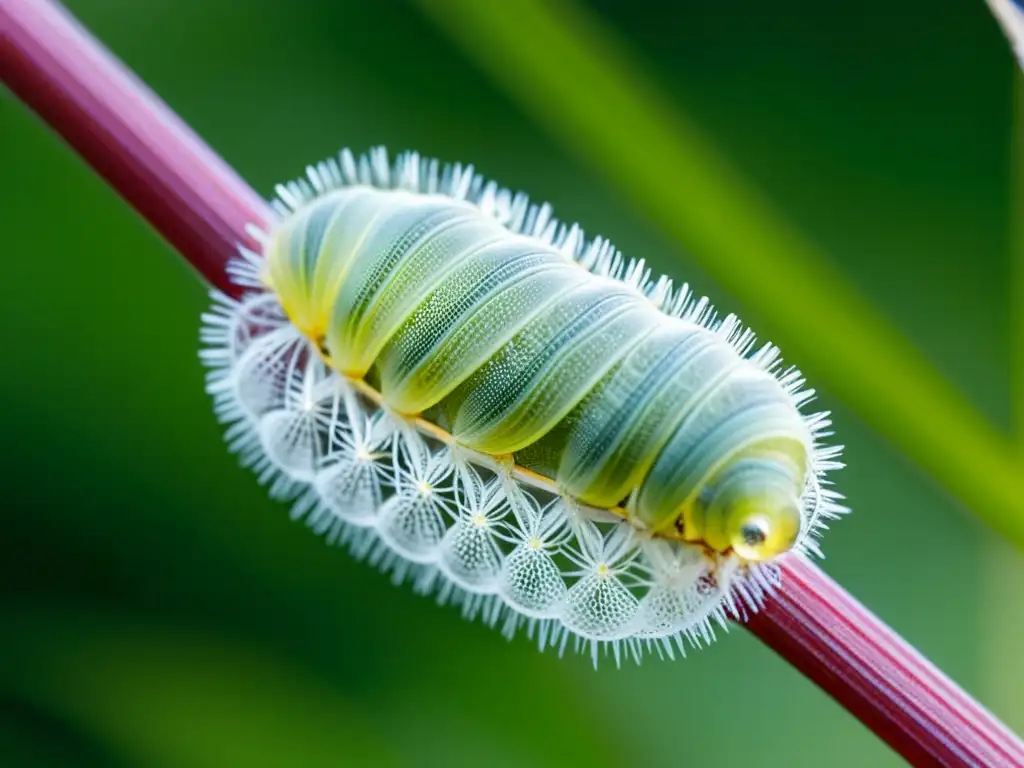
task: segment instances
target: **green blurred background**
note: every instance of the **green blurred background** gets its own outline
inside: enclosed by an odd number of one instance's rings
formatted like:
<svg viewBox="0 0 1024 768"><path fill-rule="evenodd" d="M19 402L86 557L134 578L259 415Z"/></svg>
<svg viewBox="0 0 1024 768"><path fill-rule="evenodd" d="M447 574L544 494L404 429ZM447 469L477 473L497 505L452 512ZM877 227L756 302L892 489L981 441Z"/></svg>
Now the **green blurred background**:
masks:
<svg viewBox="0 0 1024 768"><path fill-rule="evenodd" d="M0 536L0 765L639 765L897 765L899 759L842 709L741 629L683 661L591 669L588 658L557 656L462 619L324 544L286 514L225 451L205 394L196 355L198 315L207 302L199 282L140 219L8 93L0 102L3 357L2 532ZM658 3L601 1L589 4L630 46L641 64L734 163L984 414L1005 431L1010 423L1010 144L1013 63L997 27L981 1L830 4L805 0ZM558 213L692 284L772 338L772 318L752 314L538 126L417 10L398 1L72 0L69 8L262 193L346 144L360 151L376 143L474 163L489 177L553 203ZM824 387L819 403L834 410L849 467L836 478L854 510L825 540L826 570L1009 724L1024 729L1021 559Z"/></svg>

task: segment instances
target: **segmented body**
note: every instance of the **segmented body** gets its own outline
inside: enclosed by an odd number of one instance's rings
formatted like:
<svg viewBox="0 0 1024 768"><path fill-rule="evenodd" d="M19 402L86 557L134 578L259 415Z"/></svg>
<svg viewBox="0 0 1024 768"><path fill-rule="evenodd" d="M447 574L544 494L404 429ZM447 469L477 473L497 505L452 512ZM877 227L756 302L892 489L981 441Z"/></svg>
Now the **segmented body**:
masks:
<svg viewBox="0 0 1024 768"><path fill-rule="evenodd" d="M716 322L705 301L695 302L664 279L651 283L642 262L626 264L604 240L583 247L580 232L551 222L547 208L530 206L457 166L439 174L436 164L408 155L391 168L381 153L360 163L346 154L310 170L309 181L281 188L280 222L235 274L256 293L208 318L212 390L224 419L234 422L235 447L276 480L278 494L299 496L298 513L349 538L357 549L400 571L416 570L420 586L458 592L470 613L482 610L512 631L521 619L540 623L541 644L570 636L638 650L640 640L662 640L662 650L681 637L707 635L709 617L723 618L739 594L755 607L773 572L735 555L764 545L805 548L819 520L839 510L820 480L837 455L816 445L827 419L802 416L799 373L778 374L777 353L768 344L751 356L753 337L731 317ZM753 494L768 507L792 506L792 526L745 512ZM519 483L528 473L541 482Z"/></svg>

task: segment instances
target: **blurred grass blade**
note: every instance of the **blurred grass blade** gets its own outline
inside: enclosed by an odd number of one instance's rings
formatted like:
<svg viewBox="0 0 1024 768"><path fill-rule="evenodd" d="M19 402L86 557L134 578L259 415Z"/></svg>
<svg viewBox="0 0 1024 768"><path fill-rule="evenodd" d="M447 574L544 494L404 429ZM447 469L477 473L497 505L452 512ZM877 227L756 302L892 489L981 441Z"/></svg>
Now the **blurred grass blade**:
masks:
<svg viewBox="0 0 1024 768"><path fill-rule="evenodd" d="M1013 399L1018 456L1024 466L1024 71L1018 70L1014 77L1013 100L1013 126L1011 158L1012 166L1012 183L1010 207L1012 291L1011 296L1011 321L1013 325L1011 336L1011 391ZM1020 17L1024 24L1024 14Z"/></svg>
<svg viewBox="0 0 1024 768"><path fill-rule="evenodd" d="M842 399L1017 547L1024 548L1022 488L1008 439L991 426L934 368L926 359L872 308L797 230L787 224L725 161L684 112L667 102L630 58L620 41L594 16L571 2L546 3L539 0L481 3L470 0L418 0L424 11L550 132L624 194L638 210L700 260L708 272L759 317L789 357L832 394Z"/></svg>
<svg viewBox="0 0 1024 768"><path fill-rule="evenodd" d="M1020 691L1021 682L1024 678L1024 657L1020 649L1020 639L1024 630L1024 592L1019 588L1024 579L1024 563L1017 552L1009 548L1005 542L991 539L985 544L982 560L982 578L977 586L979 609L978 635L980 642L978 657L981 685L978 693L1009 727L1019 733L1024 731L1024 703Z"/></svg>
<svg viewBox="0 0 1024 768"><path fill-rule="evenodd" d="M1017 452L1019 460L1024 464L1024 7L1011 0L986 0L1007 37L1021 67L1015 72L1012 91L1011 160L1010 225L1011 259L1011 299L1010 314L1012 326L1010 335L1011 391Z"/></svg>
<svg viewBox="0 0 1024 768"><path fill-rule="evenodd" d="M1014 0L985 0L1007 37L1019 62L1024 66L1024 7Z"/></svg>
<svg viewBox="0 0 1024 768"><path fill-rule="evenodd" d="M1024 562L996 541L986 547L983 560L984 576L980 589L981 626L984 645L980 656L986 697L1010 726L1019 732L1024 729L1024 702L1020 694L1020 680L1024 678L1024 657L1020 652L1020 638L1024 628L1024 595L1019 588L1024 579ZM1010 337L1011 391L1018 461L1024 474L1024 75L1019 67L1014 75L1012 88L1010 221L1011 275ZM1007 0L988 0L989 5L1011 42L1019 63L1024 67L1024 10Z"/></svg>
<svg viewBox="0 0 1024 768"><path fill-rule="evenodd" d="M1024 702L1020 694L1020 680L1024 679L1024 657L1020 652L1020 638L1024 630L1024 595L1019 587L1024 580L1024 563L996 541L986 549L984 560L984 578L980 594L982 629L985 647L981 655L983 678L988 698L1010 726L1019 732L1024 730ZM1010 226L1011 268L1011 394L1015 420L1017 456L1024 474L1024 215L1024 71L1018 69L1014 75L1012 93ZM1024 48L1024 11L1006 1L990 0L989 4L1004 25L1020 61Z"/></svg>
<svg viewBox="0 0 1024 768"><path fill-rule="evenodd" d="M133 765L160 766L249 766L280 766L393 765L398 763L387 744L335 690L287 662L215 637L182 632L172 627L139 626L110 616L98 620L55 612L18 616L18 632L0 641L5 663L0 666L0 683L5 689L62 718Z"/></svg>

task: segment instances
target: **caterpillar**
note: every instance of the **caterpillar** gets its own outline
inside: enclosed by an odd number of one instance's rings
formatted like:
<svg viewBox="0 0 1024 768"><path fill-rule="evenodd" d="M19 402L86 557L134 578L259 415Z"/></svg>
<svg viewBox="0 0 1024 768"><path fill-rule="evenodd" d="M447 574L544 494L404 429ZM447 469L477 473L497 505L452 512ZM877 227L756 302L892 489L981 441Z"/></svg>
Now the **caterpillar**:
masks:
<svg viewBox="0 0 1024 768"><path fill-rule="evenodd" d="M484 180L471 166L442 164L409 152L390 162L383 147L357 158L348 149L276 189L273 225L249 230L260 250L241 249L227 270L242 295L236 299L215 291L201 331L207 385L229 446L278 499L292 502L292 516L386 572L513 635L520 628L542 648L573 649L639 659L645 649L669 658L710 642L719 628L760 608L780 579L772 560L790 550L821 556L815 537L845 510L825 474L840 466L841 447L822 444L830 434L830 414L801 412L814 395L795 368L783 368L776 346L762 343L731 314L720 319L708 301L665 277L654 279L644 261L627 260L603 237L586 241L581 228L554 220L551 209Z"/></svg>

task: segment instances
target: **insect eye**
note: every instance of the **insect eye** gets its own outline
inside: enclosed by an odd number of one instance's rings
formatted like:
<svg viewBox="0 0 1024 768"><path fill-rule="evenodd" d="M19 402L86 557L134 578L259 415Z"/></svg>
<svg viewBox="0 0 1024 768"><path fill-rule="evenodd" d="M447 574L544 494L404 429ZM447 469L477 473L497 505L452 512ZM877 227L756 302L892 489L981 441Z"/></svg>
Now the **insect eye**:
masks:
<svg viewBox="0 0 1024 768"><path fill-rule="evenodd" d="M791 549L799 536L801 517L797 506L794 502L776 501L769 497L759 499L755 509L740 518L731 539L732 549L745 560L760 561L770 559Z"/></svg>
<svg viewBox="0 0 1024 768"><path fill-rule="evenodd" d="M741 527L740 535L745 545L752 547L757 547L766 541L768 534L767 526L762 520L758 519L759 520L749 521Z"/></svg>

